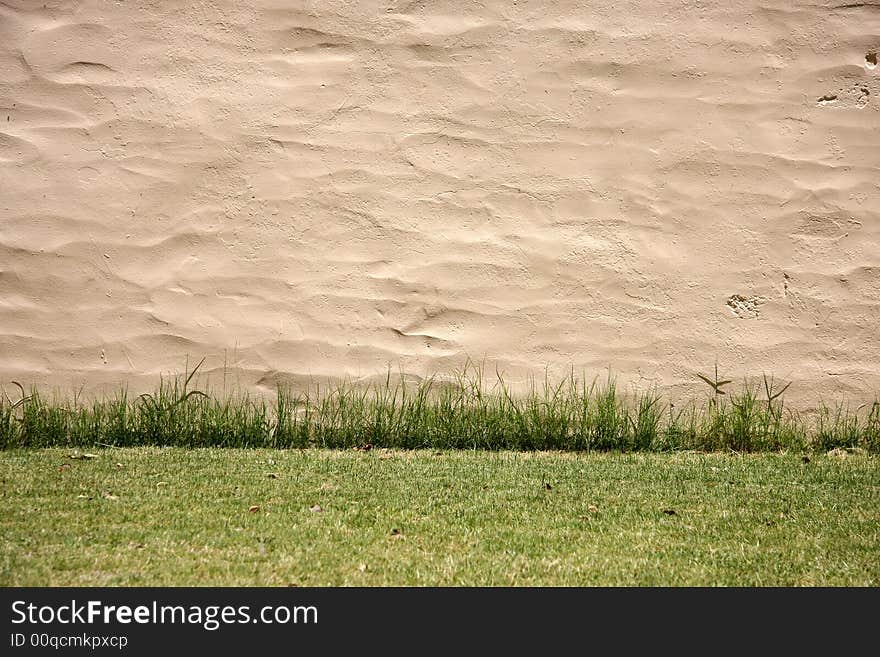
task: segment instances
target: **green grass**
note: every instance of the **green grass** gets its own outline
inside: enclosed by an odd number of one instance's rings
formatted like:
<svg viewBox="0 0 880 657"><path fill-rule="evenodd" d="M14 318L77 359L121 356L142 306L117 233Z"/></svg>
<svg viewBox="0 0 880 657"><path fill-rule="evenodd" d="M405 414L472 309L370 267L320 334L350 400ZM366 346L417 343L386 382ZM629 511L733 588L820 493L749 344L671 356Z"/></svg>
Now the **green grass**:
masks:
<svg viewBox="0 0 880 657"><path fill-rule="evenodd" d="M0 451L0 585L775 585L877 586L880 582L880 462L876 456L838 451L828 455L770 454L492 452L417 450L351 450L187 449L149 448L98 449L88 456L70 449Z"/></svg>
<svg viewBox="0 0 880 657"><path fill-rule="evenodd" d="M489 380L480 367L470 367L444 379L433 377L414 381L404 375L368 385L341 384L328 388L315 385L300 393L283 387L270 398L215 394L209 389L194 389L195 370L184 377L162 380L154 393L132 397L124 390L113 397L93 400L48 397L35 388L27 392L21 385L0 397L0 448L110 445L114 446L255 447L306 447L347 448L366 445L391 448L484 449L500 450L663 451L687 449L749 451L860 449L880 453L880 401L853 409L842 403L823 405L811 415L787 407L782 396L788 386L780 386L767 377L743 382L738 392L725 390L731 382L702 376L708 396L675 406L655 391L622 391L611 376L601 381L570 376L559 381L532 381L525 391L514 394L500 374Z"/></svg>

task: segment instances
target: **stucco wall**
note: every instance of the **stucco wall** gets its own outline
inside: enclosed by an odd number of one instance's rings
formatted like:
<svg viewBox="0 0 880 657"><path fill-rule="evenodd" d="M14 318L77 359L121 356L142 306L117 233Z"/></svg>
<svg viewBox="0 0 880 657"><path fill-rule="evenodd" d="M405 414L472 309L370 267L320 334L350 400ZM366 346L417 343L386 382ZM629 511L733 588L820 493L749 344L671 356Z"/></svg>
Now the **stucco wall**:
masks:
<svg viewBox="0 0 880 657"><path fill-rule="evenodd" d="M0 6L0 378L66 385L148 381L206 356L208 370L228 363L246 384L310 375L365 375L399 365L416 372L447 370L469 355L517 375L574 365L595 372L610 367L626 379L678 386L718 363L731 376L768 372L796 382L791 393L872 395L880 386L880 107L880 3L731 1L573 2L263 2L45 2L6 0Z"/></svg>

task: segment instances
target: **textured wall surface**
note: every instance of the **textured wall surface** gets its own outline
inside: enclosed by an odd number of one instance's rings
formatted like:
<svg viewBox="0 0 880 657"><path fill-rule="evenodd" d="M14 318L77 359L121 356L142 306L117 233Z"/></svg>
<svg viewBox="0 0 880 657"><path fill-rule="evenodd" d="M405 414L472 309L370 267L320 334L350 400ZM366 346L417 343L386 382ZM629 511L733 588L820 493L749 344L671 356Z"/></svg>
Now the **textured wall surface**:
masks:
<svg viewBox="0 0 880 657"><path fill-rule="evenodd" d="M450 369L469 355L516 375L551 368L613 369L625 379L679 386L718 363L731 376L769 372L794 381L793 394L874 394L880 382L880 2L740 0L407 2L161 1L4 0L0 5L0 378L66 385L147 382L207 355L209 369L228 364L250 385L306 375L365 375L400 365L416 372Z"/></svg>

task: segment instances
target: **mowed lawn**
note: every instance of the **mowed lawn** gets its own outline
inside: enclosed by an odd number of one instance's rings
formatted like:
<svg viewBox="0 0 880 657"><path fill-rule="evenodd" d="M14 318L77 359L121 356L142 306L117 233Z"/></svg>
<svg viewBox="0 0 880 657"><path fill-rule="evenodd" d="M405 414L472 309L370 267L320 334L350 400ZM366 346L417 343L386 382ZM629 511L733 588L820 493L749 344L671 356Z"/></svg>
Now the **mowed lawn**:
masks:
<svg viewBox="0 0 880 657"><path fill-rule="evenodd" d="M360 451L135 448L95 450L92 454L55 449L0 452L0 585L457 585L832 585L877 586L880 582L880 458L846 453L805 457L798 454L582 454L449 451Z"/></svg>

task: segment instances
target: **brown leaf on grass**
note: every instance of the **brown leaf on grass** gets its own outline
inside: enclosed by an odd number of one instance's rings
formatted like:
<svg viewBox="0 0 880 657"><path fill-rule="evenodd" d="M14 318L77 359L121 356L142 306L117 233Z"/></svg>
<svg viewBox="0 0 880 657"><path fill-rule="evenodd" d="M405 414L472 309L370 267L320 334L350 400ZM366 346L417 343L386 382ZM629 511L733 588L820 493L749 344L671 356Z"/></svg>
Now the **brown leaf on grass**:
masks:
<svg viewBox="0 0 880 657"><path fill-rule="evenodd" d="M279 475L277 474L279 473L270 472L268 474L267 472L267 477L271 479L277 479Z"/></svg>
<svg viewBox="0 0 880 657"><path fill-rule="evenodd" d="M663 513L670 516L674 516L678 514L677 513L674 509L669 508L661 510Z"/></svg>
<svg viewBox="0 0 880 657"><path fill-rule="evenodd" d="M589 519L593 516L599 513L599 509L595 504L590 504L587 509L588 513L589 514L577 516L580 518L583 519Z"/></svg>
<svg viewBox="0 0 880 657"><path fill-rule="evenodd" d="M310 511L314 513L319 513L324 511L324 510L320 505L316 504L309 508Z"/></svg>
<svg viewBox="0 0 880 657"><path fill-rule="evenodd" d="M258 505L253 505L248 508L248 512L251 513L256 513L260 510L260 506Z"/></svg>

